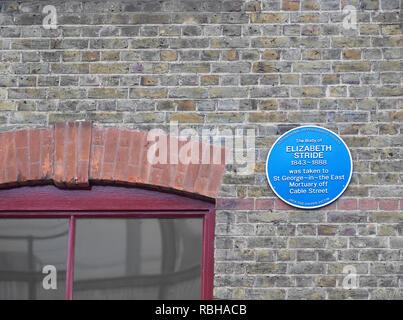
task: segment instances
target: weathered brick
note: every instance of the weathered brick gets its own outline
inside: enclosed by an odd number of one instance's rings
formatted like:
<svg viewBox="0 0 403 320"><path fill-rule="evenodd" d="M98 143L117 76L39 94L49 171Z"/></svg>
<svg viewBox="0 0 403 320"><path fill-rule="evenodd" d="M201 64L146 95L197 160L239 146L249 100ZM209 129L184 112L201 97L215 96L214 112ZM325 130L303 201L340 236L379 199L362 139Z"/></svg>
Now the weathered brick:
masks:
<svg viewBox="0 0 403 320"><path fill-rule="evenodd" d="M207 122L216 123L238 123L243 122L244 118L244 115L234 112L217 112L213 113L209 113L206 120Z"/></svg>
<svg viewBox="0 0 403 320"><path fill-rule="evenodd" d="M139 89L130 89L130 93L129 97L132 98L143 98L156 99L165 98L169 95L167 95L167 90L164 88L143 88Z"/></svg>
<svg viewBox="0 0 403 320"><path fill-rule="evenodd" d="M204 99L208 97L208 90L207 90L203 88L174 88L169 91L169 97L172 98L183 98L200 99Z"/></svg>
<svg viewBox="0 0 403 320"><path fill-rule="evenodd" d="M286 115L285 113L273 112L256 112L254 113L249 113L248 116L248 121L253 122L278 122L285 121L286 119Z"/></svg>
<svg viewBox="0 0 403 320"><path fill-rule="evenodd" d="M247 88L239 89L235 87L227 87L223 88L212 88L209 90L210 96L210 98L226 98L224 97L231 98L243 98L248 96L248 92Z"/></svg>
<svg viewBox="0 0 403 320"><path fill-rule="evenodd" d="M323 61L316 61L312 62L299 62L293 63L293 72L321 72L319 73L325 72L329 72L331 68L331 67L330 63Z"/></svg>
<svg viewBox="0 0 403 320"><path fill-rule="evenodd" d="M180 114L171 114L169 117L170 121L176 121L180 123L203 123L204 121L204 116L196 113L182 113Z"/></svg>
<svg viewBox="0 0 403 320"><path fill-rule="evenodd" d="M91 72L89 73L96 74L125 74L130 73L130 64L124 63L98 63L96 64L91 64Z"/></svg>
<svg viewBox="0 0 403 320"><path fill-rule="evenodd" d="M94 99L111 99L115 98L118 99L122 99L127 98L127 90L123 89L109 88L90 88L88 92L88 97Z"/></svg>
<svg viewBox="0 0 403 320"><path fill-rule="evenodd" d="M356 60L361 58L361 50L344 50L343 53L343 58L349 60Z"/></svg>
<svg viewBox="0 0 403 320"><path fill-rule="evenodd" d="M11 99L43 99L46 97L46 93L45 89L30 88L24 89L20 88L18 89L9 89L8 92L8 97ZM1 89L0 91L0 97L1 95Z"/></svg>
<svg viewBox="0 0 403 320"><path fill-rule="evenodd" d="M259 48L280 48L289 47L290 43L290 39L286 37L264 37L260 38L252 39L252 47Z"/></svg>
<svg viewBox="0 0 403 320"><path fill-rule="evenodd" d="M284 23L288 21L288 15L283 13L252 13L250 17L251 21L251 23Z"/></svg>
<svg viewBox="0 0 403 320"><path fill-rule="evenodd" d="M298 11L299 9L299 1L289 0L282 0L282 8L283 10L294 11Z"/></svg>
<svg viewBox="0 0 403 320"><path fill-rule="evenodd" d="M215 75L203 76L200 79L200 83L202 86L209 85L219 85L219 76Z"/></svg>
<svg viewBox="0 0 403 320"><path fill-rule="evenodd" d="M336 63L334 64L334 68L335 72L367 72L371 71L371 63L367 62L344 62L342 63Z"/></svg>
<svg viewBox="0 0 403 320"><path fill-rule="evenodd" d="M51 70L53 73L66 74L84 74L89 73L89 64L68 64L56 63L51 65Z"/></svg>
<svg viewBox="0 0 403 320"><path fill-rule="evenodd" d="M170 67L170 71L173 73L206 73L210 72L210 65L207 63L181 63L179 64L171 64Z"/></svg>
<svg viewBox="0 0 403 320"><path fill-rule="evenodd" d="M176 61L177 59L177 52L173 50L162 50L160 54L161 61Z"/></svg>
<svg viewBox="0 0 403 320"><path fill-rule="evenodd" d="M394 210L398 210L399 204L399 200L397 199L380 199L379 202L379 209L382 210L387 210L385 211Z"/></svg>
<svg viewBox="0 0 403 320"><path fill-rule="evenodd" d="M376 210L378 207L378 202L376 199L366 198L359 200L359 209L362 210Z"/></svg>
<svg viewBox="0 0 403 320"><path fill-rule="evenodd" d="M370 47L370 38L368 37L358 37L354 38L352 37L333 37L332 39L333 47L338 48L344 48L365 47Z"/></svg>

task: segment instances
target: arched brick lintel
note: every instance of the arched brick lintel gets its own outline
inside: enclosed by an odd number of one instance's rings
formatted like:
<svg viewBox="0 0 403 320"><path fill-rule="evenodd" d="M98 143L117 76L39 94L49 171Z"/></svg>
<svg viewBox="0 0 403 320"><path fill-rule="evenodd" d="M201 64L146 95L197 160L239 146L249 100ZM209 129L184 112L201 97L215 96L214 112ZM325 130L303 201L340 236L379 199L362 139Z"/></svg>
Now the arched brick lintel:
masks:
<svg viewBox="0 0 403 320"><path fill-rule="evenodd" d="M92 183L125 184L158 187L196 194L216 199L225 169L224 159L224 150L220 148L222 158L220 164L203 164L201 160L203 156L202 151L210 153L211 159L217 147L198 142L192 142L199 150L199 163L181 164L175 164L175 160L167 164L151 164L147 159L147 153L153 142L147 141L147 132L118 128L108 128L93 126L91 122L60 122L49 128L37 129L29 129L0 133L0 187L6 188L24 185L47 184L53 183L60 188L72 188L87 187ZM171 159L170 149L170 143L176 143L180 146L187 142L178 141L176 137L166 137L169 144L167 151L167 159Z"/></svg>

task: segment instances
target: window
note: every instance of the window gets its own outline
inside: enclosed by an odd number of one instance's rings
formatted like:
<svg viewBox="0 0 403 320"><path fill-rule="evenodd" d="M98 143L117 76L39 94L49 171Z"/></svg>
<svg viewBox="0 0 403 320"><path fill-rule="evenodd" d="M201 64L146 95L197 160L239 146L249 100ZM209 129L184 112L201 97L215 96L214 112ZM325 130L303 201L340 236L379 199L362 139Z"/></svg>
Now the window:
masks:
<svg viewBox="0 0 403 320"><path fill-rule="evenodd" d="M98 187L84 191L62 191L52 187L36 187L0 191L0 300L9 299L196 299L212 299L214 222L214 205L208 202L171 194L134 188ZM57 288L45 289L43 283L47 273L42 271L45 266L54 266L57 272Z"/></svg>
<svg viewBox="0 0 403 320"><path fill-rule="evenodd" d="M201 285L202 219L114 219L110 220L100 219L81 219L77 221L74 279L74 298L91 299L115 298L122 299L200 299Z"/></svg>
<svg viewBox="0 0 403 320"><path fill-rule="evenodd" d="M0 219L0 300L9 299L54 299L64 299L65 291L68 225L68 220L53 219L29 219L25 220L5 219ZM55 266L57 273L57 290L43 290L42 281L45 275L41 270L47 265Z"/></svg>

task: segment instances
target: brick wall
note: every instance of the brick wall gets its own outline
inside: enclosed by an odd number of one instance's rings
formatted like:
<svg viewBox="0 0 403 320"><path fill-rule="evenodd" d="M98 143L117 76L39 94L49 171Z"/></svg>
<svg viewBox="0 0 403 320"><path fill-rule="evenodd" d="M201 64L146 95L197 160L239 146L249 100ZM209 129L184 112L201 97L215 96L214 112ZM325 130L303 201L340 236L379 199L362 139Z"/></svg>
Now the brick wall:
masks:
<svg viewBox="0 0 403 320"><path fill-rule="evenodd" d="M0 131L4 132L27 127L45 127L58 121L91 120L97 125L146 130L156 127L166 129L172 120L199 130L206 128L252 128L256 134L256 165L254 175L239 175L235 164L227 166L217 205L215 298L286 299L314 298L323 299L384 299L403 298L403 268L402 105L402 55L400 15L403 6L400 0L288 0L230 1L205 0L57 1L20 1L0 1ZM276 199L266 181L264 164L269 148L278 136L290 128L306 124L314 124L328 128L341 135L351 150L354 162L354 174L348 190L337 202L318 210L296 210ZM42 26L45 5L55 5L59 28L48 30ZM354 266L358 274L358 289L343 289L343 268ZM342 7L352 5L357 8L357 28L344 29Z"/></svg>

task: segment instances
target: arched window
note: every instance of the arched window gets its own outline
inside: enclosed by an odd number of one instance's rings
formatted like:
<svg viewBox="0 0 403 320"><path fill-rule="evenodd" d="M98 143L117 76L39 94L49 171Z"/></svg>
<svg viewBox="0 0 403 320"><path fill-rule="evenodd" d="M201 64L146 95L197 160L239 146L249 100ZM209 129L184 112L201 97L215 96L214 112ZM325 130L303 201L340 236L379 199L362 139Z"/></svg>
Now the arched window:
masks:
<svg viewBox="0 0 403 320"><path fill-rule="evenodd" d="M213 293L215 206L213 202L161 191L132 187L104 186L98 185L86 190L60 190L52 186L24 187L0 191L0 300L8 299L212 299Z"/></svg>

